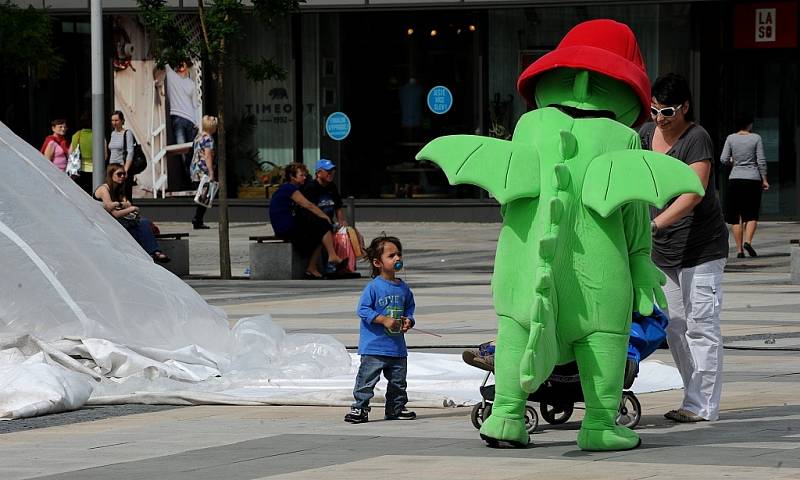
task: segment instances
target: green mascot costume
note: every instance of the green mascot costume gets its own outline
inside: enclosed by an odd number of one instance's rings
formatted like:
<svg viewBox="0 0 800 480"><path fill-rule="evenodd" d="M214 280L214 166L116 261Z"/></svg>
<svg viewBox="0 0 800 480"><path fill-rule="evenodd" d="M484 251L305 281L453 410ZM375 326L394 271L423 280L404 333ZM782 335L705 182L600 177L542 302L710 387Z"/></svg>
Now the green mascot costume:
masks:
<svg viewBox="0 0 800 480"><path fill-rule="evenodd" d="M530 442L523 417L527 398L551 373L555 365L577 361L586 409L577 442L583 450L627 450L641 444L636 432L615 423L620 402L632 310L647 316L652 313L654 301L666 308L661 287L665 278L650 261L651 239L648 203L661 207L673 197L686 192L705 193L697 175L685 164L662 154L641 150L638 134L630 128L647 118L651 101L649 83L635 37L626 25L609 20L593 20L575 26L554 50L530 65L519 78L517 88L530 104L539 107L521 116L511 141L470 135L447 136L435 139L421 150L416 159L433 161L442 168L451 184L474 184L487 190L501 205L503 223L499 237L492 284L494 304L498 320L495 361L496 389L491 416L483 423L479 434L491 446L526 446Z"/></svg>

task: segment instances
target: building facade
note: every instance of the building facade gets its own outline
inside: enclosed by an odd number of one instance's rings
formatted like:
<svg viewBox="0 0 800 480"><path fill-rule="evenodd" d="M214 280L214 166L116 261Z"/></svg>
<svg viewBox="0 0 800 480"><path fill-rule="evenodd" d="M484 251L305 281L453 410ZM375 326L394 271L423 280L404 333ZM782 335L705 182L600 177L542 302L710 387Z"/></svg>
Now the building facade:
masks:
<svg viewBox="0 0 800 480"><path fill-rule="evenodd" d="M631 2L358 0L311 0L294 16L271 30L265 30L253 20L246 25L248 39L235 46L236 53L273 58L289 72L285 80L253 84L236 69L228 71L228 121L237 148L230 160L235 183L228 189L241 197L264 200L278 167L295 160L311 165L321 156L338 164L338 182L343 194L368 202L383 199L413 203L437 199L442 202L485 198L479 189L467 186L450 187L436 166L415 162L414 155L427 141L444 134L467 133L507 138L527 108L515 90L516 78L525 66L554 48L567 30L583 20L608 17L628 24L637 36L651 79L669 71L685 75L693 87L697 121L711 133L717 157L738 113L750 112L756 118L754 130L763 137L772 188L762 198L762 219L800 219L800 187L798 72L798 2L664 1ZM75 108L89 88L89 55L80 56L88 42L88 0L61 0L53 2L51 13L61 22L60 37L79 65L69 71L68 94L52 94L52 79L39 88L50 89L48 108ZM325 130L326 120L337 111L347 115L350 127L344 140L336 140ZM110 25L114 16L135 14L134 0L109 0L102 3ZM433 87L446 87L452 100L446 113L434 112L427 101ZM197 3L189 0L172 0L168 3L180 13L193 14ZM716 158L717 180L724 197L727 172ZM38 118L42 137L48 128L47 118ZM67 99L71 105L57 105L52 98ZM63 115L77 119L78 112Z"/></svg>

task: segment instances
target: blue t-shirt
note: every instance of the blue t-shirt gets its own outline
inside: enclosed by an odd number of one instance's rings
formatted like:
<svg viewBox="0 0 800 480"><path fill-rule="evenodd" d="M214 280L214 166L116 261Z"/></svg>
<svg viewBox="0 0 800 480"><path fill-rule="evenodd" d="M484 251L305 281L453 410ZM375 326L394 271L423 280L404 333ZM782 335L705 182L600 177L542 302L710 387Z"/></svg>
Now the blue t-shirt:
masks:
<svg viewBox="0 0 800 480"><path fill-rule="evenodd" d="M269 205L269 211L270 221L276 236L283 236L288 234L294 229L294 215L295 203L290 199L294 192L300 189L290 181L281 185L275 193L271 197Z"/></svg>
<svg viewBox="0 0 800 480"><path fill-rule="evenodd" d="M379 355L395 357L407 357L407 350L403 334L389 335L382 324L372 323L375 318L379 315L393 316L397 318L404 316L410 319L414 323L413 319L415 307L413 295L406 283L398 278L396 284L379 277L375 277L365 288L360 298L356 313L360 318L360 333L358 353L362 355ZM398 313L392 315L393 311Z"/></svg>

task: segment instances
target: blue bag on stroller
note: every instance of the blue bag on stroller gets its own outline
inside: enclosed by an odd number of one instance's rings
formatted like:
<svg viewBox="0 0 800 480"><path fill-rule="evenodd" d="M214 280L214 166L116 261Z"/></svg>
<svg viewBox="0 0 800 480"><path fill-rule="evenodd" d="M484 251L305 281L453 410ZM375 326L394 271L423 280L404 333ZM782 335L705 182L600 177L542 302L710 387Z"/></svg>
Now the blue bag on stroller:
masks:
<svg viewBox="0 0 800 480"><path fill-rule="evenodd" d="M650 316L644 316L636 312L633 313L628 350L629 369L631 366L630 361L635 362L636 368L636 372L638 372L638 364L660 347L666 338L666 329L668 322L668 317L655 305L654 310ZM627 384L628 372L626 372L626 388L630 388Z"/></svg>

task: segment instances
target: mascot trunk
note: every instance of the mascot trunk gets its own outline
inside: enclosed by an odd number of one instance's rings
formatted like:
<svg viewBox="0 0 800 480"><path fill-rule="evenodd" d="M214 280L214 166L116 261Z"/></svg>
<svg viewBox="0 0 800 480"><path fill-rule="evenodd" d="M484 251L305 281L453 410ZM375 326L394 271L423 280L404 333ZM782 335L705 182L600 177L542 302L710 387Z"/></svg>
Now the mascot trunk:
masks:
<svg viewBox="0 0 800 480"><path fill-rule="evenodd" d="M668 156L640 149L638 134L630 128L645 120L650 104L649 83L635 37L626 25L609 20L593 20L575 26L554 50L530 65L518 79L518 90L536 109L520 117L511 141L468 135L437 137L420 151L416 159L433 161L442 168L451 184L471 183L487 190L500 202L504 221L498 243L492 287L498 322L495 363L496 389L492 414L483 424L479 434L490 445L526 446L530 442L523 417L526 399L551 373L555 365L577 361L587 410L577 440L583 450L626 450L641 444L636 432L615 424L621 395L632 310L649 316L655 301L666 309L661 287L665 278L650 260L649 204L660 207L679 194L690 192L704 195L698 176L685 164Z"/></svg>

